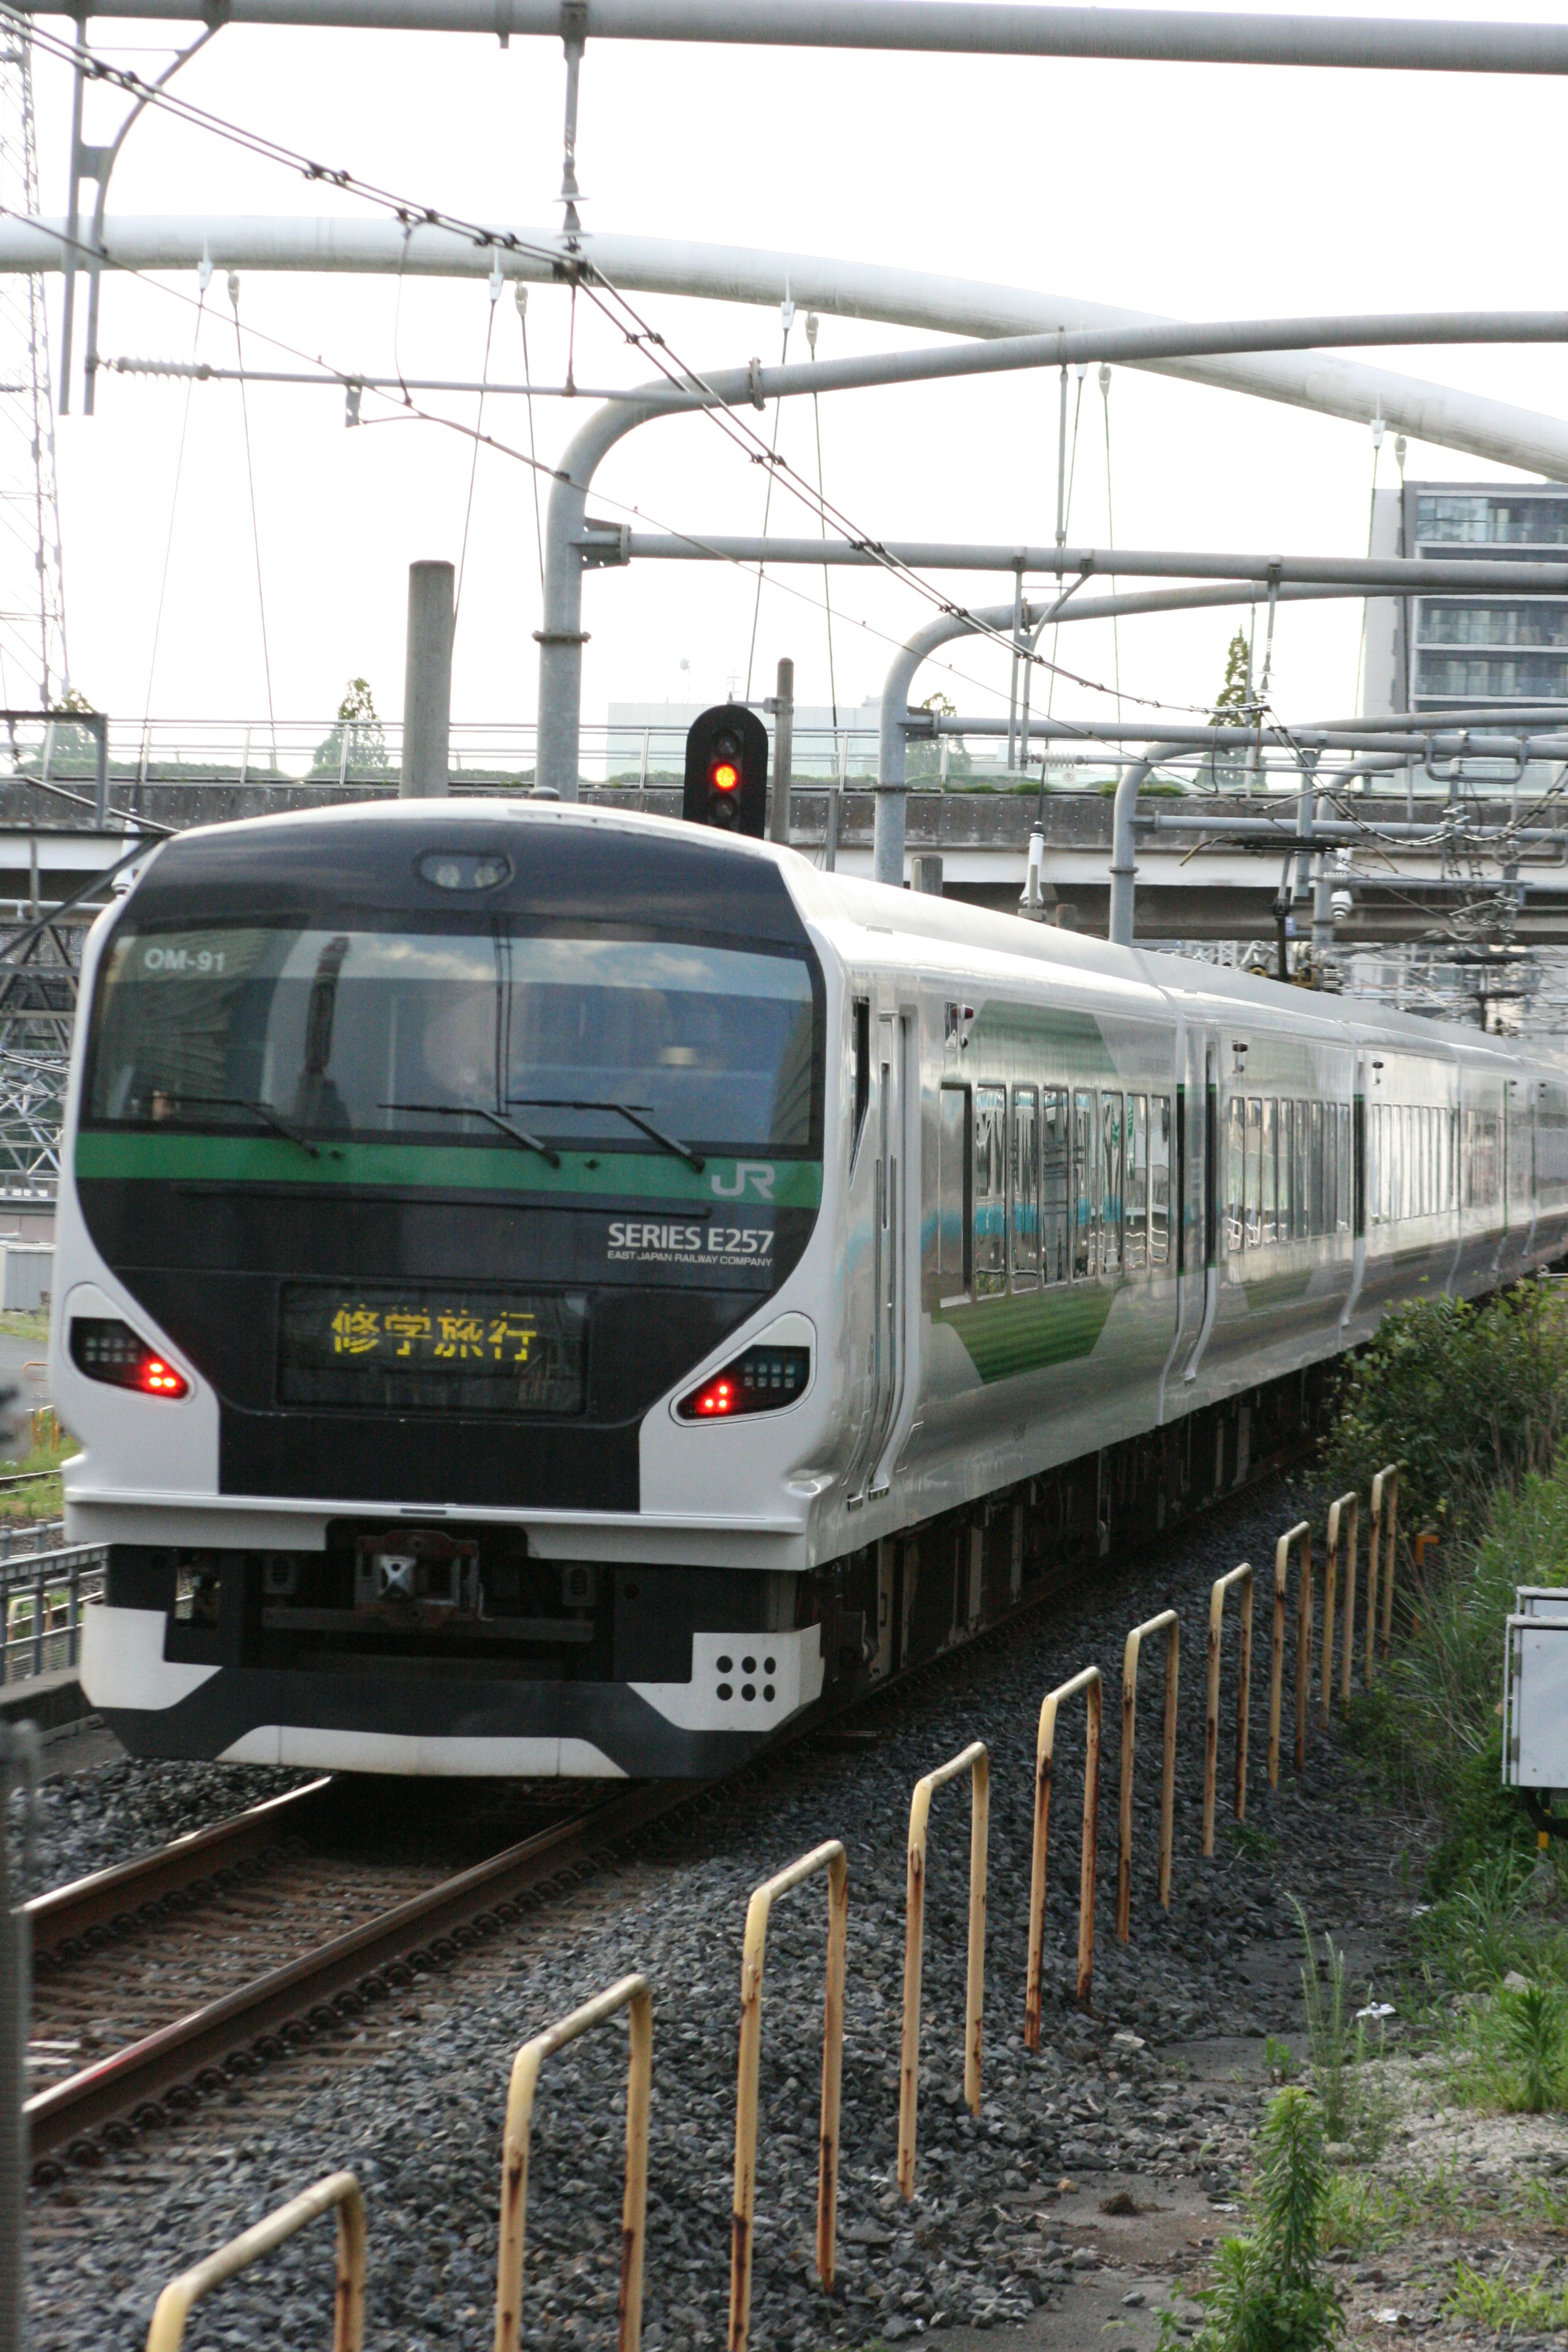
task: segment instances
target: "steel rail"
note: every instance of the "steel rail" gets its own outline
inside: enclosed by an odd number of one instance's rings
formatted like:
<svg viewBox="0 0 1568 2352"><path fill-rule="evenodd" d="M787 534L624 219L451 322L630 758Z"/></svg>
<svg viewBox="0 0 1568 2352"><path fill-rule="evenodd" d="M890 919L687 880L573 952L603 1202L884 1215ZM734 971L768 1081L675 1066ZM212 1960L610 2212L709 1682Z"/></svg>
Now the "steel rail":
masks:
<svg viewBox="0 0 1568 2352"><path fill-rule="evenodd" d="M315 1948L28 2099L26 2109L33 2157L48 2155L197 2077L226 2058L360 1986L379 1971L459 1929L495 1916L520 1895L574 1858L647 1822L689 1800L689 1783L652 1782L526 1839Z"/></svg>
<svg viewBox="0 0 1568 2352"><path fill-rule="evenodd" d="M46 1954L67 1941L206 1880L282 1843L320 1810L331 1780L322 1777L199 1831L189 1832L159 1850L100 1871L34 1898L26 1905L35 1954Z"/></svg>

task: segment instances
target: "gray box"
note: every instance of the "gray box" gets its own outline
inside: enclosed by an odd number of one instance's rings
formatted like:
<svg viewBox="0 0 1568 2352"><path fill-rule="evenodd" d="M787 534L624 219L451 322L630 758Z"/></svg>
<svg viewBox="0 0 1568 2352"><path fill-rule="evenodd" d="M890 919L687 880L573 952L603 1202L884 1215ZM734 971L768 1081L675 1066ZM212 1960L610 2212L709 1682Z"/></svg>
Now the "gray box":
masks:
<svg viewBox="0 0 1568 2352"><path fill-rule="evenodd" d="M0 1311L33 1311L48 1305L52 1294L54 1245L11 1241L0 1244Z"/></svg>

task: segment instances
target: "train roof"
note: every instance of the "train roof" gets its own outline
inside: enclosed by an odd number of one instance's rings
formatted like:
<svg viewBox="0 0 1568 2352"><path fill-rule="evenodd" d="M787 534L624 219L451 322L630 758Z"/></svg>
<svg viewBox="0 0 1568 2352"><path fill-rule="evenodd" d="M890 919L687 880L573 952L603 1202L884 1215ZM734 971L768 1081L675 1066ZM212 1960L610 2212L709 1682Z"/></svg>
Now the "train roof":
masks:
<svg viewBox="0 0 1568 2352"><path fill-rule="evenodd" d="M752 888L761 881L754 861L775 869L804 919L830 937L844 927L1070 971L1080 981L1109 982L1118 993L1153 994L1194 1018L1235 1019L1239 1012L1349 1044L1394 1041L1428 1055L1561 1076L1562 1065L1510 1041L1352 996L1326 994L1150 948L1118 946L1101 939L944 898L895 889L851 874L820 872L799 850L695 827L678 835L713 874L712 859L738 861L730 870L742 898L742 869L751 863ZM584 828L647 837L668 852L675 829L666 816L586 803L487 796L397 799L293 811L189 829L159 846L137 877L192 862L210 872L227 852L255 851L258 864L275 866L279 850L298 849L303 860L343 851L365 828L494 834L518 825Z"/></svg>

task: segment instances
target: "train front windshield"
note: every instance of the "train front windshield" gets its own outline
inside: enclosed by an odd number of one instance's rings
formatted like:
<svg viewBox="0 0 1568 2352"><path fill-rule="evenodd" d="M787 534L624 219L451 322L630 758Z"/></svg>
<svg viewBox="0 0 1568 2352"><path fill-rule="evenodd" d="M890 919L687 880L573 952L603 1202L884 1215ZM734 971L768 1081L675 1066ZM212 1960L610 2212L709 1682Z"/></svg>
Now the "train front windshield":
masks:
<svg viewBox="0 0 1568 2352"><path fill-rule="evenodd" d="M811 1148L815 1010L811 971L803 954L590 931L542 933L492 922L468 929L317 927L285 921L117 930L100 982L83 1124L233 1131L266 1126L313 1138L496 1142L498 1120L549 1146L800 1153Z"/></svg>

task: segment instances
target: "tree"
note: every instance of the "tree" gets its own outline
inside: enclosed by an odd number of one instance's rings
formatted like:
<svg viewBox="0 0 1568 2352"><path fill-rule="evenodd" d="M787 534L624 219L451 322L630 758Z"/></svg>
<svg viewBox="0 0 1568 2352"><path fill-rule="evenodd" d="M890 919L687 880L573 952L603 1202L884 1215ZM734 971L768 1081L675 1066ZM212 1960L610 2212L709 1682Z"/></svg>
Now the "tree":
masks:
<svg viewBox="0 0 1568 2352"><path fill-rule="evenodd" d="M338 724L315 750L311 774L337 776L342 771L346 780L382 779L391 770L383 729L374 708L372 688L363 677L351 679L336 713Z"/></svg>
<svg viewBox="0 0 1568 2352"><path fill-rule="evenodd" d="M1247 634L1238 628L1228 646L1225 677L1214 710L1214 723L1233 723L1246 712L1250 699L1250 654Z"/></svg>
<svg viewBox="0 0 1568 2352"><path fill-rule="evenodd" d="M941 740L935 738L925 740L917 740L911 744L906 761L906 780L910 782L932 780L941 774ZM961 738L948 739L948 778L969 774L972 768L972 758ZM956 716L956 706L939 690L930 696L918 707L939 717Z"/></svg>

